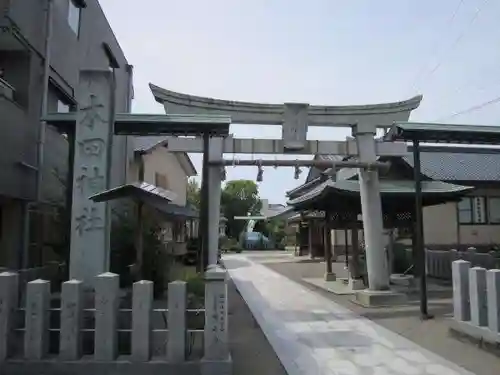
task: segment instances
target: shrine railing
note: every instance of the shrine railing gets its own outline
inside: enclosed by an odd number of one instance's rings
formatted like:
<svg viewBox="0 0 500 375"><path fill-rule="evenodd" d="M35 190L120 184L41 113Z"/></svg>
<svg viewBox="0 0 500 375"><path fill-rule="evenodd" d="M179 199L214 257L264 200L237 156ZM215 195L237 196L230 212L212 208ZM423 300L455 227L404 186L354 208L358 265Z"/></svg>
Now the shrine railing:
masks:
<svg viewBox="0 0 500 375"><path fill-rule="evenodd" d="M500 344L500 269L493 269L487 270L481 267L471 267L471 262L464 260L458 260L453 262L452 268L453 278L453 299L454 317L451 323L451 327L452 331L460 333L478 341L481 345L486 343L491 345L497 349Z"/></svg>
<svg viewBox="0 0 500 375"><path fill-rule="evenodd" d="M13 369L15 365L22 366L36 365L42 363L46 366L71 366L64 369L70 372L79 370L73 367L91 362L101 364L128 363L152 363L156 366L184 363L191 366L195 362L204 365L229 363L227 315L227 288L226 271L219 267L212 267L205 274L205 309L187 309L187 286L185 281L175 281L168 284L167 308L154 308L153 291L153 282L144 280L134 283L131 304L123 308L118 274L108 273L97 276L92 290L88 291L81 280L72 280L62 283L60 304L55 304L50 291L50 282L41 279L28 282L26 288L26 303L19 307L17 289L19 278L18 273L5 272L0 274L0 366ZM201 349L199 355L190 355L194 340L199 340ZM199 316L198 327L188 327L189 315ZM110 369L102 367L102 374Z"/></svg>
<svg viewBox="0 0 500 375"><path fill-rule="evenodd" d="M452 264L454 261L462 259L470 262L474 268L477 266L489 269L500 267L499 263L499 259L492 254L488 253L479 253L472 249L465 251L458 251L454 249L450 250L434 250L426 249L426 274L431 277L443 280L452 280ZM407 249L409 259L411 259L411 248Z"/></svg>

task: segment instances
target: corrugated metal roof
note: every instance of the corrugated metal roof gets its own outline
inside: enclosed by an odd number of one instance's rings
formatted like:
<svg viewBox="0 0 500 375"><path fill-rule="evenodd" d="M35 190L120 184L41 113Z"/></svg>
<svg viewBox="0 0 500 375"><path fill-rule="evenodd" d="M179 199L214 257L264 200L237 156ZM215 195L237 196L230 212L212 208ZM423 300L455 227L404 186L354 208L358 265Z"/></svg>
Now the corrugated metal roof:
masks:
<svg viewBox="0 0 500 375"><path fill-rule="evenodd" d="M132 183L126 184L92 195L89 199L99 202L107 201L127 197L141 196L144 197L157 197L171 202L177 198L177 194L169 190L144 182L134 182Z"/></svg>

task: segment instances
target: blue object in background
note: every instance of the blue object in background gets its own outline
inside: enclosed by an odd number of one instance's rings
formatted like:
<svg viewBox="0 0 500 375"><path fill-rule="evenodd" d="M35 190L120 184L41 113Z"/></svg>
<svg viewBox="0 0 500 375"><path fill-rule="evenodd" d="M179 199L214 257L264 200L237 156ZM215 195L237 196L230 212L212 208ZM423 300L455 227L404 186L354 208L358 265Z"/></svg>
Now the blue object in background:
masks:
<svg viewBox="0 0 500 375"><path fill-rule="evenodd" d="M268 250L273 248L272 243L269 238L264 235L260 232L245 232L242 241L242 247L247 250L256 249Z"/></svg>

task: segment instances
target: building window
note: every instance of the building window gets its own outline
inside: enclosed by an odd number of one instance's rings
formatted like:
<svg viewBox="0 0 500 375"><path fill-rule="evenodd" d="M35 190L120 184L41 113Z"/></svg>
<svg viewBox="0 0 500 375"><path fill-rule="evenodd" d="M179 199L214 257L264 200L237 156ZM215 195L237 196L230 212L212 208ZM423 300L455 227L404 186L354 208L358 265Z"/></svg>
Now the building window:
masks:
<svg viewBox="0 0 500 375"><path fill-rule="evenodd" d="M57 103L57 112L60 113L66 113L70 112L71 108L72 107L68 104L63 102L64 101L58 100Z"/></svg>
<svg viewBox="0 0 500 375"><path fill-rule="evenodd" d="M486 213L485 201L485 197L464 197L458 204L458 216L460 224L483 224L487 222Z"/></svg>
<svg viewBox="0 0 500 375"><path fill-rule="evenodd" d="M490 197L488 200L488 213L489 223L494 224L500 224L500 197Z"/></svg>
<svg viewBox="0 0 500 375"><path fill-rule="evenodd" d="M163 174L155 172L155 185L164 189L168 189L168 183L167 176Z"/></svg>
<svg viewBox="0 0 500 375"><path fill-rule="evenodd" d="M80 23L81 9L78 5L76 1L77 0L69 0L68 3L68 21L69 25L73 31L74 31L77 36L79 35Z"/></svg>

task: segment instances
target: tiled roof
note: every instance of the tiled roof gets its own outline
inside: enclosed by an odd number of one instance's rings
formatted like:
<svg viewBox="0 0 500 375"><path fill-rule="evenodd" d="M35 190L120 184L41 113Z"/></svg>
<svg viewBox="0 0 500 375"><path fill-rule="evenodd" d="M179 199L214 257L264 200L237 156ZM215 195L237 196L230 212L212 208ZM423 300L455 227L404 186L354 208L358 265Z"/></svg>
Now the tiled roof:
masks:
<svg viewBox="0 0 500 375"><path fill-rule="evenodd" d="M288 204L293 206L302 203L311 202L329 192L330 191L337 191L341 193L360 193L360 186L358 181L350 181L346 180L336 181L330 179L325 181L307 193L297 198L289 200ZM422 190L423 194L448 195L463 194L474 188L452 184L439 181L422 181ZM402 181L380 181L380 193L383 195L403 195L414 194L415 190L415 183L410 180Z"/></svg>
<svg viewBox="0 0 500 375"><path fill-rule="evenodd" d="M341 161L343 160L347 157L340 155L318 155L315 158L315 160ZM307 182L311 181L319 177L324 170L320 169L316 167L312 167L309 171L306 181Z"/></svg>
<svg viewBox="0 0 500 375"><path fill-rule="evenodd" d="M452 181L500 181L500 149L471 148L463 147L449 147L421 146L421 170L424 175L437 180ZM402 158L413 168L413 157L411 154Z"/></svg>
<svg viewBox="0 0 500 375"><path fill-rule="evenodd" d="M147 152L154 147L160 143L165 141L168 138L164 136L146 136L142 137L136 137L133 139L134 143L134 150L137 152Z"/></svg>
<svg viewBox="0 0 500 375"><path fill-rule="evenodd" d="M421 170L423 174L435 180L450 181L500 181L500 149L469 147L427 146L420 146ZM357 175L357 169L353 168L344 168L337 171L336 181L340 180L351 179ZM408 148L409 154L401 158L413 168L413 162L412 147Z"/></svg>

